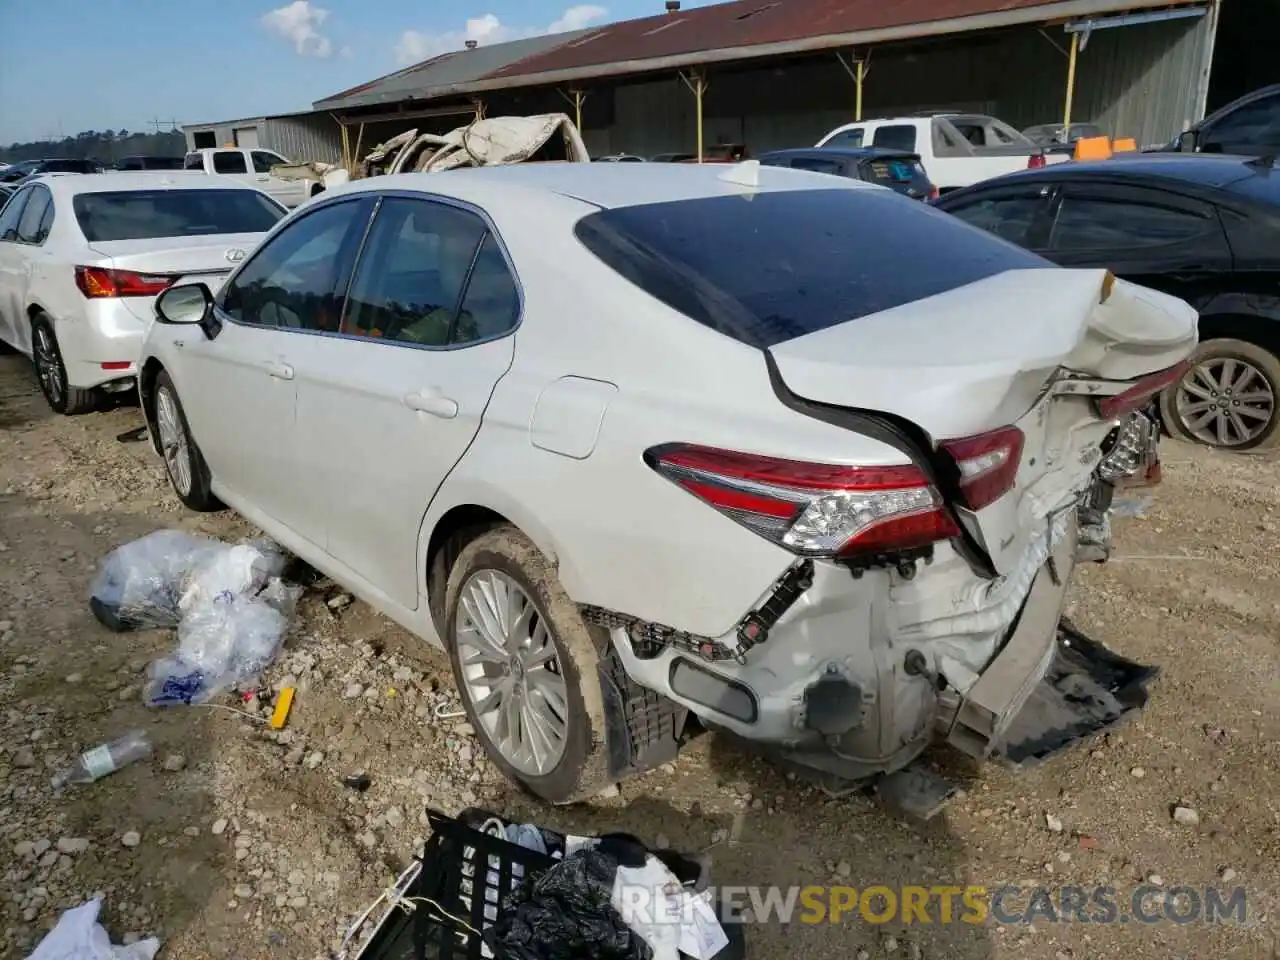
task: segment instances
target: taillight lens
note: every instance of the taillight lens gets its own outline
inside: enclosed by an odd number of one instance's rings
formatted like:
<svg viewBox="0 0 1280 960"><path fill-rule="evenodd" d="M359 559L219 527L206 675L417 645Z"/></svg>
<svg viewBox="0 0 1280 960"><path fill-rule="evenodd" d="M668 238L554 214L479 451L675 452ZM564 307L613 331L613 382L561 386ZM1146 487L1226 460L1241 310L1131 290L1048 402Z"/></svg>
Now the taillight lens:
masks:
<svg viewBox="0 0 1280 960"><path fill-rule="evenodd" d="M939 493L915 465L850 466L801 462L685 444L673 444L648 450L645 459L657 472L752 531L798 555L813 557L850 556L915 549L959 535L959 528Z"/></svg>
<svg viewBox="0 0 1280 960"><path fill-rule="evenodd" d="M965 506L974 511L982 509L994 502L1013 488L1020 463L1025 437L1019 428L1011 426L975 436L943 442L941 445L955 460L960 472L960 489Z"/></svg>
<svg viewBox="0 0 1280 960"><path fill-rule="evenodd" d="M113 298L137 296L155 296L163 292L177 280L175 276L140 273L132 271L78 265L75 269L75 282L82 294L89 299Z"/></svg>
<svg viewBox="0 0 1280 960"><path fill-rule="evenodd" d="M1097 402L1097 409L1101 419L1108 420L1119 418L1140 409L1155 395L1183 378L1192 367L1189 359L1174 366L1150 375L1139 380L1126 390L1114 396L1101 398Z"/></svg>
<svg viewBox="0 0 1280 960"><path fill-rule="evenodd" d="M1037 169L1045 167L1047 162L1044 153L1034 153L1029 156L1027 169Z"/></svg>

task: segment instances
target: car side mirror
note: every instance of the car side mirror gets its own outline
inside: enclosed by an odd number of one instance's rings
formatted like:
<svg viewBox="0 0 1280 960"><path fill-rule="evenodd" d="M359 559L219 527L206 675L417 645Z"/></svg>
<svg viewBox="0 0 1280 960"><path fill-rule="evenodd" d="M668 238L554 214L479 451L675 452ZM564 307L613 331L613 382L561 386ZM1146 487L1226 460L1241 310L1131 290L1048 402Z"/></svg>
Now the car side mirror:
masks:
<svg viewBox="0 0 1280 960"><path fill-rule="evenodd" d="M220 325L213 313L213 295L205 283L191 283L168 288L155 300L156 321L167 324L195 324L200 326L207 338L213 339L220 330Z"/></svg>

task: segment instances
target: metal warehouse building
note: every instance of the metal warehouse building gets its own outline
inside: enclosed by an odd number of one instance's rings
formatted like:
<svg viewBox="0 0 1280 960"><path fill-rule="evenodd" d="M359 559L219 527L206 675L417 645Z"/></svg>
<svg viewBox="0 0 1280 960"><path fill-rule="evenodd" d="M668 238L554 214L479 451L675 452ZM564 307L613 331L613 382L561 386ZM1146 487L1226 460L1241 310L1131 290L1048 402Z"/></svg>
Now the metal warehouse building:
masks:
<svg viewBox="0 0 1280 960"><path fill-rule="evenodd" d="M341 127L327 111L298 113L182 126L189 150L233 146L245 149L262 148L272 150L290 159L336 162L341 161Z"/></svg>
<svg viewBox="0 0 1280 960"><path fill-rule="evenodd" d="M1097 122L1115 136L1134 137L1140 145L1166 142L1205 112L1221 0L896 0L739 0L686 11L670 0L664 13L599 28L451 52L317 102L313 107L346 128L349 147L362 149L412 127L441 132L473 116L563 111L577 117L591 153L695 151L698 144L745 143L752 151L811 144L832 127L862 117L953 111L990 113L1018 127L1071 120Z"/></svg>

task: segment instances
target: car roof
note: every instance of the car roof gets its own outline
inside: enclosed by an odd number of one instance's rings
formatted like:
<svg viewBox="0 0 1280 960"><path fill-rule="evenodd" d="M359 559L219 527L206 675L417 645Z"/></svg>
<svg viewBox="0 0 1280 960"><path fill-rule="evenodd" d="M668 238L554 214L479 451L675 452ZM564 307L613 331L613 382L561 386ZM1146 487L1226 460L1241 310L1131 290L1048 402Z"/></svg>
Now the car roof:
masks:
<svg viewBox="0 0 1280 960"><path fill-rule="evenodd" d="M1154 178L1213 188L1221 188L1238 181L1267 173L1251 163L1253 158L1222 154L1135 153L1116 155L1109 159L1085 162L1072 162L1010 173L975 186L986 187L997 184L1027 182L1054 182L1079 179L1108 178L1134 179Z"/></svg>
<svg viewBox="0 0 1280 960"><path fill-rule="evenodd" d="M49 174L30 178L29 183L44 183L58 196L66 197L89 193L166 189L253 189L247 185L232 178L206 174L198 171L167 171L111 171L93 174Z"/></svg>
<svg viewBox="0 0 1280 960"><path fill-rule="evenodd" d="M554 195L575 199L602 208L616 208L672 201L742 195L747 188L762 192L813 189L881 189L865 182L758 164L750 160L742 164L637 164L538 162L434 172L387 175L359 180L327 193L402 190L436 194L481 204L533 194ZM756 171L757 186L747 187L724 179L739 168Z"/></svg>

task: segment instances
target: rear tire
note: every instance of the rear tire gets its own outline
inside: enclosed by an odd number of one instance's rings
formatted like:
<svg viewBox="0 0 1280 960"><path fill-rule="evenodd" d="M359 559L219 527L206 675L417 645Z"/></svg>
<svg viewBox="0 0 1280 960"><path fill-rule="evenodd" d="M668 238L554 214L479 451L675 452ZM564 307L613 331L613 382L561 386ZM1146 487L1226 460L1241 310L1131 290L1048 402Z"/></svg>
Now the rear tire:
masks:
<svg viewBox="0 0 1280 960"><path fill-rule="evenodd" d="M73 387L69 385L65 366L53 325L47 315L41 313L32 318L32 363L41 391L50 407L55 413L70 416L91 412L98 408L103 397L100 390Z"/></svg>
<svg viewBox="0 0 1280 960"><path fill-rule="evenodd" d="M1192 357L1192 369L1183 380L1163 391L1160 397L1160 411L1167 433L1176 438L1224 450L1240 452L1272 449L1280 443L1280 357L1260 345L1233 338L1215 338L1201 343Z"/></svg>
<svg viewBox="0 0 1280 960"><path fill-rule="evenodd" d="M466 714L493 763L511 780L553 804L569 803L595 796L608 785L606 718L598 676L598 656L590 629L558 581L554 568L540 550L515 526L503 525L481 534L462 549L449 574L445 599L445 642Z"/></svg>
<svg viewBox="0 0 1280 960"><path fill-rule="evenodd" d="M167 372L162 370L156 380L154 403L156 438L172 489L185 506L197 512L214 512L224 509L224 505L211 491L211 473L203 456L191 433L185 414L173 383Z"/></svg>

